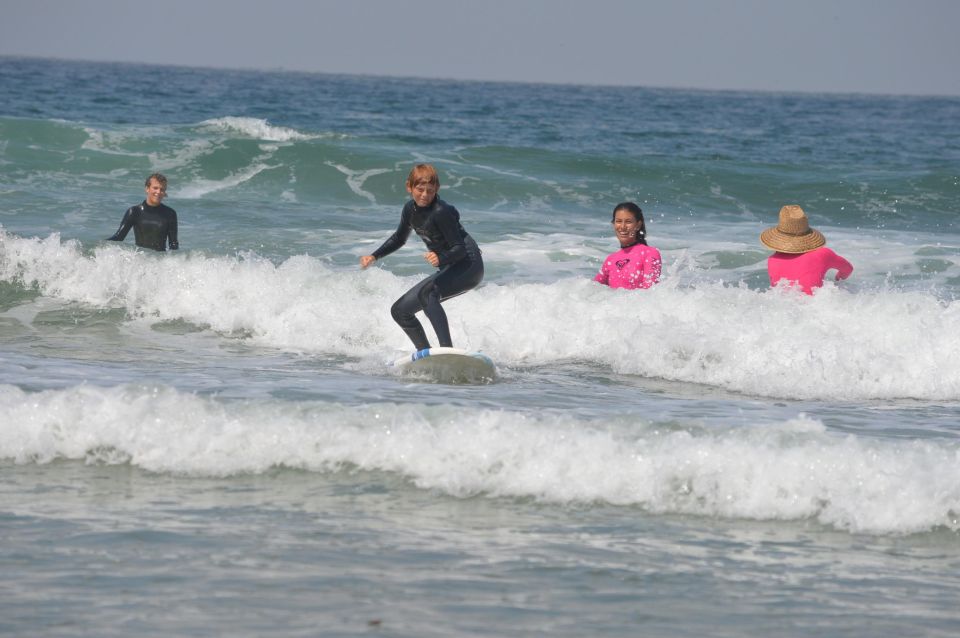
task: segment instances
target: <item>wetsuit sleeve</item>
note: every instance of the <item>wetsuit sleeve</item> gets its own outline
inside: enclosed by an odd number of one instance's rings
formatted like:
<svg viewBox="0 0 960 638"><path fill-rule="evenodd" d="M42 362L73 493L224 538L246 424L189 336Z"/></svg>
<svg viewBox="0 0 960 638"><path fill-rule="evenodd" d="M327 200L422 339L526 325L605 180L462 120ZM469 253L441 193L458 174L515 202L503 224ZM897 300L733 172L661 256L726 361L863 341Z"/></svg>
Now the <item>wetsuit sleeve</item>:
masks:
<svg viewBox="0 0 960 638"><path fill-rule="evenodd" d="M660 277L662 268L662 260L659 251L655 248L648 248L645 254L641 279L638 287L646 289L657 283Z"/></svg>
<svg viewBox="0 0 960 638"><path fill-rule="evenodd" d="M400 222L396 230L381 246L372 253L373 257L378 260L394 252L405 244L408 238L412 228L409 222L408 211L405 207L402 213Z"/></svg>
<svg viewBox="0 0 960 638"><path fill-rule="evenodd" d="M828 267L838 270L835 280L838 281L848 278L853 272L853 267L851 263L831 250L830 257L828 261Z"/></svg>
<svg viewBox="0 0 960 638"><path fill-rule="evenodd" d="M465 258L467 254L466 248L463 237L460 231L461 227L458 221L458 216L454 215L452 211L445 211L444 214L435 215L435 222L444 239L447 249L443 251L437 251L440 267L456 263Z"/></svg>
<svg viewBox="0 0 960 638"><path fill-rule="evenodd" d="M594 276L594 281L605 285L609 285L609 272L608 268L609 258L605 259L599 271L595 277Z"/></svg>
<svg viewBox="0 0 960 638"><path fill-rule="evenodd" d="M167 231L167 236L170 249L175 250L179 249L178 236L178 221L176 212L171 208L171 213L170 220Z"/></svg>
<svg viewBox="0 0 960 638"><path fill-rule="evenodd" d="M132 207L127 210L122 219L119 227L115 233L106 240L113 241L123 241L129 232L133 225L133 218L136 207Z"/></svg>

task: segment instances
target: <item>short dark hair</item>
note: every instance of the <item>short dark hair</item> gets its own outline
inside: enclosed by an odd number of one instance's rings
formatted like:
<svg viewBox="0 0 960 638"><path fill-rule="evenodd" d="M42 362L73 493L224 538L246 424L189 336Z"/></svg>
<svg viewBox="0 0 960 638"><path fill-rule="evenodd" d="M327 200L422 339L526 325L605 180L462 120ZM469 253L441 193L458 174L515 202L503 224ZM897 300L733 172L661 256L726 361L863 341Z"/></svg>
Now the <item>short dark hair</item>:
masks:
<svg viewBox="0 0 960 638"><path fill-rule="evenodd" d="M149 187L151 180L155 180L159 182L165 189L167 185L167 178L161 173L152 173L145 181L145 187Z"/></svg>

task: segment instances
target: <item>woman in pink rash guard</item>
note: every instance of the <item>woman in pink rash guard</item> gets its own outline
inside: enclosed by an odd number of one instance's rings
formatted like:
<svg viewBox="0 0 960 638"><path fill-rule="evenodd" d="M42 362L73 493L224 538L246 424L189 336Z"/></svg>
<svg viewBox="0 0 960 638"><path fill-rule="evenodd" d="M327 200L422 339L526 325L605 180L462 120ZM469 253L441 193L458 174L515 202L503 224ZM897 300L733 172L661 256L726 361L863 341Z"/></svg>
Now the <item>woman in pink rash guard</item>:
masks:
<svg viewBox="0 0 960 638"><path fill-rule="evenodd" d="M640 208L632 202L623 202L614 208L612 220L614 232L622 248L606 258L594 280L614 288L624 288L628 289L647 288L658 282L661 272L661 255L657 249L647 245L644 219Z"/></svg>
<svg viewBox="0 0 960 638"><path fill-rule="evenodd" d="M853 267L848 261L825 246L825 239L822 233L810 227L807 217L801 207L796 205L782 206L779 215L779 222L777 226L768 228L761 233L760 238L762 243L776 252L768 258L768 270L771 286L776 286L780 280L785 280L798 284L804 293L812 295L814 288L822 287L827 270L837 269L836 282L845 279L853 272Z"/></svg>

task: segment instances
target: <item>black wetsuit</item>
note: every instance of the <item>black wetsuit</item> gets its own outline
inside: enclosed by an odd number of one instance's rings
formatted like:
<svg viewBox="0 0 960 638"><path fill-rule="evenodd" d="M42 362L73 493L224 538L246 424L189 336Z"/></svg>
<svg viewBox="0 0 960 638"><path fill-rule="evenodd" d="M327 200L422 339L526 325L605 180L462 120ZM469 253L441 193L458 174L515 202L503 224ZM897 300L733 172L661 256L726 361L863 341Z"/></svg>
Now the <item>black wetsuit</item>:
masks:
<svg viewBox="0 0 960 638"><path fill-rule="evenodd" d="M132 206L126 212L116 233L107 240L114 241L123 241L132 227L134 231L136 245L145 248L161 251L165 251L168 241L171 250L179 249L177 215L173 209L162 204L154 207L149 205L145 201L138 205Z"/></svg>
<svg viewBox="0 0 960 638"><path fill-rule="evenodd" d="M461 225L459 211L436 197L430 206L420 209L412 199L403 207L399 228L372 254L378 260L400 248L407 240L412 229L424 240L428 250L436 253L439 259L438 271L412 288L392 305L391 314L419 350L430 347L422 325L414 316L417 311L423 310L433 327L441 347L452 347L447 317L440 302L475 288L482 281L484 270L480 248Z"/></svg>

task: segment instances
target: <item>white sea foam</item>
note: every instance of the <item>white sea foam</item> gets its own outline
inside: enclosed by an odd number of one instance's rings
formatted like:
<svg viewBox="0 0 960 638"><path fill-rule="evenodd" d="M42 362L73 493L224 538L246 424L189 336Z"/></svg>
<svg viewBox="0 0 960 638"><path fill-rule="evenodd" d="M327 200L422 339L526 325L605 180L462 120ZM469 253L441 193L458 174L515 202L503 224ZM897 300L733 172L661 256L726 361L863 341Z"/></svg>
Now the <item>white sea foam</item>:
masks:
<svg viewBox="0 0 960 638"><path fill-rule="evenodd" d="M829 284L812 297L786 289L760 291L713 282L684 286L672 278L646 292L611 290L578 276L549 283L489 284L445 303L458 344L487 352L505 366L546 365L573 360L609 367L619 373L709 385L751 395L801 399L855 400L904 398L959 401L960 392L960 301L946 302L926 293L889 290L852 294ZM102 307L124 307L130 316L189 321L222 334L243 336L255 343L296 352L327 353L369 359L409 347L406 338L389 317L389 305L420 277L401 277L382 269L338 269L317 258L297 255L277 264L252 254L231 257L189 252L158 255L106 244L85 255L76 241L62 242L56 234L44 239L26 239L0 232L0 279L38 288L45 296Z"/></svg>
<svg viewBox="0 0 960 638"><path fill-rule="evenodd" d="M169 134L169 129L159 126L143 127L115 130L103 130L86 126L82 128L88 137L82 145L82 148L104 154L132 157L147 157L152 171L169 171L190 165L198 159L214 152L217 147L210 139L187 139L178 143L172 148L147 152L141 149L127 150L124 146L135 145L145 139L157 139ZM110 173L114 177L127 174L128 170L124 169ZM154 142L151 147L157 146Z"/></svg>
<svg viewBox="0 0 960 638"><path fill-rule="evenodd" d="M462 498L477 495L532 498L553 503L600 503L642 507L649 511L750 519L813 520L852 532L913 533L941 526L960 530L960 450L956 441L863 439L831 434L817 421L806 419L710 429L665 427L639 419L600 423L560 416L441 406L380 404L356 407L321 402L293 404L275 401L229 403L158 387L80 387L31 393L0 384L0 422L5 424L0 443L0 458L22 463L45 463L62 457L96 463L128 463L150 471L187 475L220 476L263 472L278 466L325 473L351 469L396 472L419 486Z"/></svg>
<svg viewBox="0 0 960 638"><path fill-rule="evenodd" d="M141 129L137 133L130 131L116 131L96 129L85 125L82 129L89 137L81 144L81 148L106 154L132 157L143 155L139 152L123 150L119 147L131 140L139 137L143 133Z"/></svg>
<svg viewBox="0 0 960 638"><path fill-rule="evenodd" d="M254 159L252 164L239 171L234 172L222 179L217 180L203 179L195 179L178 189L176 194L179 198L188 199L196 199L211 193L232 188L249 181L264 171L279 167L265 163L267 156L261 156Z"/></svg>
<svg viewBox="0 0 960 638"><path fill-rule="evenodd" d="M151 168L156 171L167 171L191 165L200 158L212 154L217 150L217 146L209 140L201 139L192 139L182 143L174 149L167 149L161 152L155 151L148 154ZM178 189L175 194L180 197L181 193Z"/></svg>
<svg viewBox="0 0 960 638"><path fill-rule="evenodd" d="M315 139L321 136L305 134L289 128L269 124L266 120L257 118L228 116L206 120L200 123L201 128L214 131L239 134L243 136L266 141L284 142Z"/></svg>
<svg viewBox="0 0 960 638"><path fill-rule="evenodd" d="M368 191L364 190L363 186L367 179L376 175L393 172L391 169L373 169L362 171L353 170L339 164L327 161L326 164L336 169L346 176L347 185L353 192L376 205L376 199L374 195Z"/></svg>

